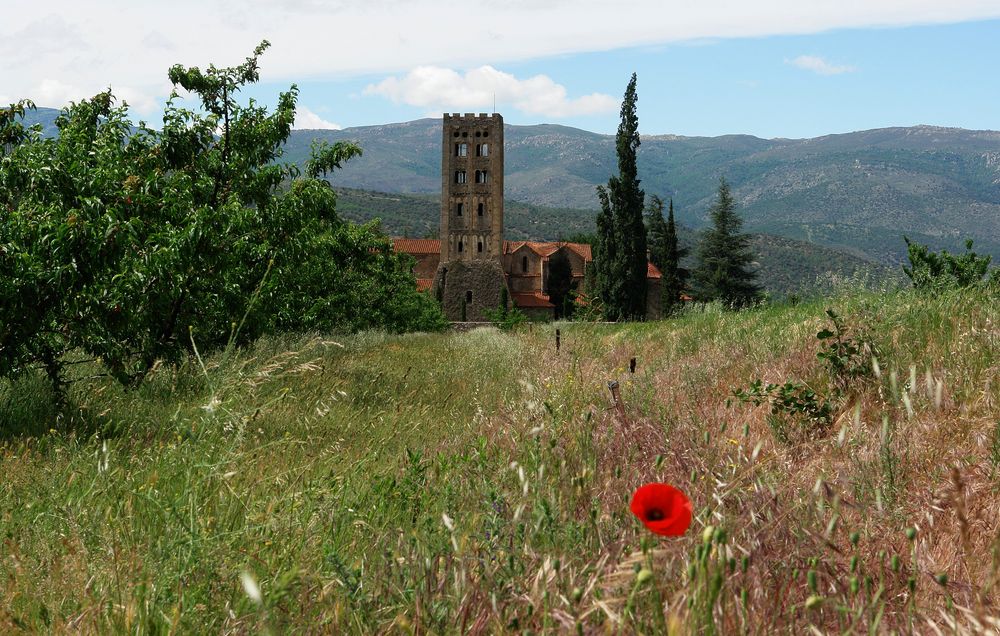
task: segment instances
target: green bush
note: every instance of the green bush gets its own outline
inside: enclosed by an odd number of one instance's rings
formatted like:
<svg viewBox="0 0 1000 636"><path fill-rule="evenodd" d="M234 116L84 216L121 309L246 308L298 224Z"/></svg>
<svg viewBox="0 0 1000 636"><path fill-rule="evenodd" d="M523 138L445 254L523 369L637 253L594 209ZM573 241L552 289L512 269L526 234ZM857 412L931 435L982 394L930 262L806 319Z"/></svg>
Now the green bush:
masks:
<svg viewBox="0 0 1000 636"><path fill-rule="evenodd" d="M991 255L980 256L972 250L973 240L966 241L966 254L954 255L943 249L940 253L931 252L926 245L915 243L905 237L910 265L902 267L916 289L933 293L945 290L982 285L990 285L996 287L1000 282L1000 269L994 269L990 272Z"/></svg>
<svg viewBox="0 0 1000 636"><path fill-rule="evenodd" d="M873 373L872 360L875 348L871 338L856 334L851 334L843 320L833 309L827 309L826 314L832 324L833 329L825 328L816 333L816 338L823 344L816 357L823 362L837 387L845 392L856 379L870 377Z"/></svg>
<svg viewBox="0 0 1000 636"><path fill-rule="evenodd" d="M777 439L788 444L825 435L833 422L833 405L802 382L786 382L782 384L765 384L759 379L751 383L747 389L736 389L733 393L741 401L759 406L764 403L769 403L771 412L768 418L768 423Z"/></svg>

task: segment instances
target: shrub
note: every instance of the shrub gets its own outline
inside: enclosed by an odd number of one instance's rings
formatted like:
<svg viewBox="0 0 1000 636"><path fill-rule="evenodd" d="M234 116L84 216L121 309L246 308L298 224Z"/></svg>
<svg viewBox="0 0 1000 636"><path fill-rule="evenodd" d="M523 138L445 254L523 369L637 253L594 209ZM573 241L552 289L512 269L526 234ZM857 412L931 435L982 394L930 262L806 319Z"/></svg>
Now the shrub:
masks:
<svg viewBox="0 0 1000 636"><path fill-rule="evenodd" d="M904 236L907 246L907 250L910 267L902 267L916 289L934 293L949 289L962 288L980 285L997 285L1000 281L1000 269L994 269L990 275L991 255L980 256L972 250L973 240L966 241L966 254L954 255L943 249L940 253L931 252L928 246L912 242Z"/></svg>
<svg viewBox="0 0 1000 636"><path fill-rule="evenodd" d="M765 384L759 379L751 383L747 389L734 389L734 394L740 401L758 406L766 402L770 405L771 412L768 418L768 423L777 439L783 442L792 443L818 437L826 434L833 422L833 405L803 383L790 381L783 384Z"/></svg>
<svg viewBox="0 0 1000 636"><path fill-rule="evenodd" d="M823 344L816 357L821 360L840 390L847 390L854 380L871 376L873 372L872 361L875 349L871 339L858 335L852 335L842 319L833 309L827 309L826 314L832 325L832 329L824 328L817 333L816 338Z"/></svg>

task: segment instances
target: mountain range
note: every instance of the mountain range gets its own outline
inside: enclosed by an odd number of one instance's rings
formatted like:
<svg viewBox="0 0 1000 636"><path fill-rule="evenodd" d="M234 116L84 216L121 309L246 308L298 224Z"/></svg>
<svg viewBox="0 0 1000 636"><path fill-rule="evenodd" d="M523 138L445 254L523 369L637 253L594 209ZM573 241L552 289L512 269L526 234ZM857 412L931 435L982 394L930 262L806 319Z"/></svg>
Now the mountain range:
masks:
<svg viewBox="0 0 1000 636"><path fill-rule="evenodd" d="M678 221L694 229L704 227L721 176L729 181L747 229L845 251L866 260L893 266L905 258L904 235L934 247L962 251L965 239L975 239L975 249L1000 261L1000 132L918 126L880 129L806 139L763 139L751 136L688 137L672 135L643 136L638 157L639 175L646 193L673 199ZM554 239L568 227L591 228L598 201L594 190L615 170L614 137L559 125L543 124L530 126L505 125L505 185L510 233L536 239ZM441 122L434 118L408 122L333 130L294 130L285 147L285 160L303 163L314 140L358 142L365 152L329 178L335 186L394 194L436 195L440 189ZM29 116L51 132L56 110L40 108ZM427 220L414 219L413 232L424 234ZM519 208L523 212L521 222L512 224Z"/></svg>

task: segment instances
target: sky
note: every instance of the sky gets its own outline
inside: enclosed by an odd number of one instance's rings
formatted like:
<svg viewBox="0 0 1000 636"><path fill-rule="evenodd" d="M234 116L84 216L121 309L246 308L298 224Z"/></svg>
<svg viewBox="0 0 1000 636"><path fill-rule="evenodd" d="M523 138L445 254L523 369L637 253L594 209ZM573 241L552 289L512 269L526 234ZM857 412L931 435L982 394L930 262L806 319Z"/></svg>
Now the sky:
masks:
<svg viewBox="0 0 1000 636"><path fill-rule="evenodd" d="M638 73L640 131L646 134L713 135L732 134L797 138L891 126L931 125L1000 130L1000 87L994 66L1000 57L1000 0L469 0L170 0L51 0L40 4L0 0L0 105L27 97L40 106L58 107L108 88L129 103L133 116L155 126L172 88L165 73L172 64L229 66L239 63L265 38L272 46L261 59L261 82L244 93L268 105L293 82L300 89L297 128L334 128L399 122L451 112L492 112L496 108L512 124L557 123L608 134L616 131L621 96L632 72Z"/></svg>

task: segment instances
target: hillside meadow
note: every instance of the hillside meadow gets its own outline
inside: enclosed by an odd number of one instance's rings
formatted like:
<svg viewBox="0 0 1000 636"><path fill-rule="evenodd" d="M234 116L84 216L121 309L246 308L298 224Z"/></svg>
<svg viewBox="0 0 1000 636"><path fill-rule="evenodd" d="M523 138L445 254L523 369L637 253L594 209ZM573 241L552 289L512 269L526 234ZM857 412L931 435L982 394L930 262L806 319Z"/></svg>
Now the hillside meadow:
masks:
<svg viewBox="0 0 1000 636"><path fill-rule="evenodd" d="M0 632L113 633L715 633L979 633L1000 628L1000 301L984 292L957 292L934 297L897 292L854 294L732 313L709 306L669 321L618 325L567 323L527 325L512 334L487 327L463 333L322 335L270 338L226 354L193 355L182 366L159 366L139 389L127 390L103 377L100 363L82 360L74 368L70 417L56 417L44 380L27 376L0 389ZM683 538L651 535L628 510L633 489L653 480L683 488L694 504L694 522ZM612 405L609 380L621 383L621 409Z"/></svg>

